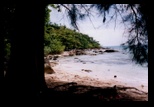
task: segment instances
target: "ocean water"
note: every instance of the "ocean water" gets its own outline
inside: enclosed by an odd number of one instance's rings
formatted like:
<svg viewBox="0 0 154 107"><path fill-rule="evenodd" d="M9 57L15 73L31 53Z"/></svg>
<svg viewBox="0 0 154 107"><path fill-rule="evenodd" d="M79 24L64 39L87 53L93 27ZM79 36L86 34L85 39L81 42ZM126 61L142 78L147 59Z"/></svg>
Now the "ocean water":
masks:
<svg viewBox="0 0 154 107"><path fill-rule="evenodd" d="M128 52L127 54L121 47L115 46L111 47L108 47L117 50L119 50L119 52L107 53L100 54L95 56L87 55L76 56L60 58L59 61L59 66L58 64L59 69L65 70L71 72L79 72L90 77L97 78L98 78L103 81L113 81L120 82L128 86L133 86L142 90L148 92L148 67L135 64L135 62L132 62L132 60ZM81 71L84 69L89 70L93 71L89 73ZM116 74L117 78L115 79L114 77ZM145 86L141 88L142 85Z"/></svg>

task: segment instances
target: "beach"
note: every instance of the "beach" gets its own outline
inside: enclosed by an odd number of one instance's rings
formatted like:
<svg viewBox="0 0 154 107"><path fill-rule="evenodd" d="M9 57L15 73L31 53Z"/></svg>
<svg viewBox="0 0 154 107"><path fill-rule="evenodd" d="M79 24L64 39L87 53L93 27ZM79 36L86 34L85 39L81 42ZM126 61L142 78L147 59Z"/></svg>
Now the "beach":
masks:
<svg viewBox="0 0 154 107"><path fill-rule="evenodd" d="M117 86L122 87L120 86L129 87L133 87L138 90L142 92L148 93L148 69L145 67L141 67L130 62L129 57L128 57L123 54L123 56L118 53L105 53L107 54L95 55L97 56L85 55L78 56L64 57L60 58L57 61L58 64L56 66L52 67L55 72L56 73L50 74L45 74L45 78L48 83L48 86L51 88L55 86L55 85L51 83L55 82L59 82L57 81L66 82L74 82L78 84L89 86L102 87L112 87ZM114 58L111 57L114 56ZM120 59L117 58L121 57L120 58ZM121 58L126 58L124 59Z"/></svg>

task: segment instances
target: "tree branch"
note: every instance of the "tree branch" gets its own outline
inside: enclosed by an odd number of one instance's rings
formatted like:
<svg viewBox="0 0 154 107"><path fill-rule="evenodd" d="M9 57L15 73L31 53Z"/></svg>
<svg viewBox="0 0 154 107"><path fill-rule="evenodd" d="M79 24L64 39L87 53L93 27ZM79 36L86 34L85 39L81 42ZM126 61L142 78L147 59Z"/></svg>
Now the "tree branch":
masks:
<svg viewBox="0 0 154 107"><path fill-rule="evenodd" d="M63 4L59 4L62 6L70 12L72 13L72 12L68 7ZM79 29L75 21L73 20L72 20L77 30L79 31ZM74 27L74 26L73 25L73 27Z"/></svg>
<svg viewBox="0 0 154 107"><path fill-rule="evenodd" d="M89 15L90 14L88 10L81 4L81 5L85 10L87 12L88 16L89 19L92 24L92 25L94 28L95 29L96 29Z"/></svg>
<svg viewBox="0 0 154 107"><path fill-rule="evenodd" d="M124 19L116 5L114 6L115 10L115 12L116 10L119 14L125 27L127 27L127 25L125 23Z"/></svg>
<svg viewBox="0 0 154 107"><path fill-rule="evenodd" d="M135 19L136 29L136 35L137 33L136 37L138 42L140 43L138 36L138 28L137 23L138 25L137 21L138 23L137 15L132 5L130 5L130 6L132 10L134 15L135 15Z"/></svg>

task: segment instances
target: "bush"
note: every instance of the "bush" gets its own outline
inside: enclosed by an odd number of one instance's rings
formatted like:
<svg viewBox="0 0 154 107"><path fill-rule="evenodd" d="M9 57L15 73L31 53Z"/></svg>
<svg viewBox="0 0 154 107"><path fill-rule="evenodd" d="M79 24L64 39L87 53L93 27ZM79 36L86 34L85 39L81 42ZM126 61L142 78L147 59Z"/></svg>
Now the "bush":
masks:
<svg viewBox="0 0 154 107"><path fill-rule="evenodd" d="M49 54L51 52L51 48L47 46L44 46L44 54L45 56Z"/></svg>
<svg viewBox="0 0 154 107"><path fill-rule="evenodd" d="M51 41L50 39L50 45L49 46L45 46L44 49L44 53L45 55L50 54L60 54L64 51L65 47L66 46L63 46L61 42L56 39L52 39Z"/></svg>

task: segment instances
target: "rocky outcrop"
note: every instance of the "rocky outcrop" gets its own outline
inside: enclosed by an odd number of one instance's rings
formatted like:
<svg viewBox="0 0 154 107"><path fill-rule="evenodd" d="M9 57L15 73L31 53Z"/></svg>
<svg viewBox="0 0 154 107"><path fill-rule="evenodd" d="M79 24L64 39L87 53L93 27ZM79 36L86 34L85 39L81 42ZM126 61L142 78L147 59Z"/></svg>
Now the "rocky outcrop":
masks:
<svg viewBox="0 0 154 107"><path fill-rule="evenodd" d="M86 52L83 50L76 50L76 55L86 55Z"/></svg>
<svg viewBox="0 0 154 107"><path fill-rule="evenodd" d="M52 74L55 73L53 69L51 68L57 65L58 63L55 61L62 55L49 55L45 57L44 58L44 72L48 74Z"/></svg>
<svg viewBox="0 0 154 107"><path fill-rule="evenodd" d="M50 60L56 60L60 57L65 57L79 55L89 55L94 56L99 54L103 54L105 52L109 53L112 52L119 52L117 50L106 48L102 48L100 49L76 49L68 51L66 51L59 55L49 55L44 58L44 62L47 63L49 59Z"/></svg>
<svg viewBox="0 0 154 107"><path fill-rule="evenodd" d="M73 56L77 54L74 53L76 52L72 50L72 51L69 52L69 56Z"/></svg>
<svg viewBox="0 0 154 107"><path fill-rule="evenodd" d="M86 55L86 54L85 50L72 50L68 52L69 54L69 56L80 55Z"/></svg>
<svg viewBox="0 0 154 107"><path fill-rule="evenodd" d="M117 52L119 51L111 49L107 49L103 52Z"/></svg>
<svg viewBox="0 0 154 107"><path fill-rule="evenodd" d="M48 74L52 74L55 73L51 66L47 64L45 64L44 67L44 72Z"/></svg>
<svg viewBox="0 0 154 107"><path fill-rule="evenodd" d="M60 57L62 56L60 55L49 55L44 59L51 60L56 60Z"/></svg>

